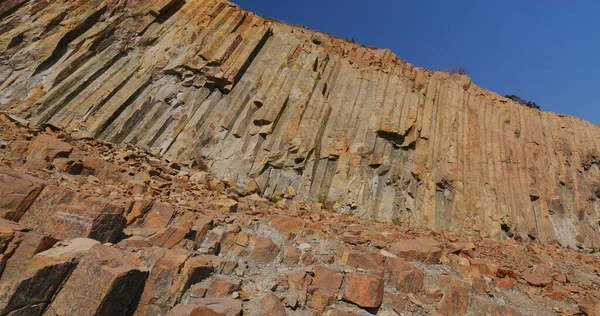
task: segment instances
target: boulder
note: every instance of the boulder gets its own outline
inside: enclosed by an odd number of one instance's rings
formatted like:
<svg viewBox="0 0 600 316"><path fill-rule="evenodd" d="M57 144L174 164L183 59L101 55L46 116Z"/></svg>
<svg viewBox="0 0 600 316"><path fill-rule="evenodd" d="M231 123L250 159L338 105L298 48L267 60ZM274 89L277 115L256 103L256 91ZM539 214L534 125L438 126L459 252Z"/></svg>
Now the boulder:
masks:
<svg viewBox="0 0 600 316"><path fill-rule="evenodd" d="M78 261L90 248L99 243L91 239L74 239L58 243L52 248L34 256L25 264L19 268L20 270L18 274L8 274L0 281L0 315L5 315L9 313L18 311L22 314L26 312L32 314L40 314L36 312L40 307L42 311L51 300L57 290L75 267Z"/></svg>
<svg viewBox="0 0 600 316"><path fill-rule="evenodd" d="M324 266L315 266L313 269L314 275L314 279L313 284L319 289L323 291L330 292L337 292L340 288L342 284L343 278L343 274L334 269L328 268Z"/></svg>
<svg viewBox="0 0 600 316"><path fill-rule="evenodd" d="M273 261L277 256L279 252L279 248L271 239L263 237L255 236L251 238L250 244L252 249L250 254L249 259L253 261L263 263L267 263Z"/></svg>
<svg viewBox="0 0 600 316"><path fill-rule="evenodd" d="M134 255L110 246L98 244L91 247L89 251L83 256L79 264L65 283L48 308L47 315L120 315L132 313L137 305L133 305L141 294L148 273L146 269L137 265Z"/></svg>
<svg viewBox="0 0 600 316"><path fill-rule="evenodd" d="M0 167L0 218L5 218L13 221L18 222L42 190L44 186L42 182L38 179L5 167Z"/></svg>
<svg viewBox="0 0 600 316"><path fill-rule="evenodd" d="M385 270L386 280L389 280L390 284L399 290L405 293L417 293L422 288L424 276L423 272L419 269L411 264L400 258L391 258L386 258L384 266Z"/></svg>
<svg viewBox="0 0 600 316"><path fill-rule="evenodd" d="M423 237L421 238L417 238L413 240L406 240L394 243L390 245L390 251L398 256L407 260L411 260L420 261L429 264L438 264L442 255L442 249L440 243L430 238Z"/></svg>
<svg viewBox="0 0 600 316"><path fill-rule="evenodd" d="M46 186L18 222L22 224L47 233L56 238L63 239L83 237L95 239L103 243L110 242L115 242L120 235L126 223L126 219L123 215L123 207L111 203L106 199L87 196L70 190L53 186Z"/></svg>
<svg viewBox="0 0 600 316"><path fill-rule="evenodd" d="M343 299L353 303L364 308L375 308L380 306L383 300L384 288L384 283L383 279L375 275L353 272L346 275L346 279L343 292Z"/></svg>
<svg viewBox="0 0 600 316"><path fill-rule="evenodd" d="M344 249L342 254L341 263L354 268L361 268L367 270L379 271L381 270L384 257L382 254L375 252L354 250L346 248Z"/></svg>
<svg viewBox="0 0 600 316"><path fill-rule="evenodd" d="M527 271L523 273L521 277L529 284L534 286L543 287L547 285L552 283L552 278L548 276L544 276L539 274L535 274L528 271Z"/></svg>
<svg viewBox="0 0 600 316"><path fill-rule="evenodd" d="M260 302L263 309L262 316L283 316L287 315L284 305L281 301L275 294L271 292L263 297L263 298Z"/></svg>

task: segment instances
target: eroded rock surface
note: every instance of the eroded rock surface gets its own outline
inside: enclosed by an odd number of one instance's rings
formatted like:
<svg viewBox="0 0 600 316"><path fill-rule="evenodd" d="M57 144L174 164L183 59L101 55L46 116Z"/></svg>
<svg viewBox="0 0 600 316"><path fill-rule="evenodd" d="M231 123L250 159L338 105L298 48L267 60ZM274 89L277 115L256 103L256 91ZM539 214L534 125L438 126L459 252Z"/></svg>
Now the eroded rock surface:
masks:
<svg viewBox="0 0 600 316"><path fill-rule="evenodd" d="M182 163L205 155L205 164L218 179L227 178L238 185L233 190L277 196L293 196L304 201L316 201L362 218L458 231L469 231L495 236L547 242L558 240L563 246L600 248L598 203L600 128L581 119L529 109L474 85L468 77L416 68L388 51L362 47L347 40L256 16L225 0L91 0L52 1L14 0L0 3L0 109L33 121L117 143L131 143ZM15 149L29 152L29 167L44 168L50 160L66 156L71 150L67 144L40 141L26 148L15 143ZM17 217L39 187L20 178L18 185L28 188L1 205L2 218ZM62 161L57 163L66 171L87 170L103 161ZM147 189L134 180L130 189L140 193ZM210 186L203 175L198 174L193 181ZM74 211L69 216L96 217Z"/></svg>
<svg viewBox="0 0 600 316"><path fill-rule="evenodd" d="M194 181L203 164L169 162L137 147L115 144L23 123L0 113L0 139L6 143L0 152L0 170L17 185L11 190L0 190L0 200L8 199L2 214L13 214L0 219L0 315L403 315L514 315L597 314L600 300L600 258L598 254L564 247L557 243L545 244L506 237L498 239L465 232L459 233L368 221L337 213L318 203L299 202L289 195L279 201L238 189L240 185L229 179L221 181L207 174L203 181ZM29 155L26 149L44 138L50 152L56 152L52 146L71 149L62 155L49 155L42 164L29 163L39 158ZM82 163L82 169L63 169L65 160ZM98 219L108 215L120 218L117 223ZM131 190L132 180L143 189Z"/></svg>

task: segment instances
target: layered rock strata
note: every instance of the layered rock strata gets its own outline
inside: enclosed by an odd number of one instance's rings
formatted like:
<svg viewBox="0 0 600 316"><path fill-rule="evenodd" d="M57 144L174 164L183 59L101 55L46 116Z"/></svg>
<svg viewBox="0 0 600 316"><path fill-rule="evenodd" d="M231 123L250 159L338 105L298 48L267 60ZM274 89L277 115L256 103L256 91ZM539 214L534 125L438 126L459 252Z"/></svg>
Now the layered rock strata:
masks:
<svg viewBox="0 0 600 316"><path fill-rule="evenodd" d="M468 77L416 68L388 51L366 48L340 38L259 17L222 0L77 0L63 1L19 0L0 3L0 108L27 119L117 143L129 143L148 148L173 161L185 161L204 155L212 173L258 189L269 196L292 192L297 198L323 202L341 211L369 219L398 222L456 231L469 231L499 237L507 235L522 240L548 241L557 240L563 245L599 248L600 244L599 184L600 128L577 118L529 109L474 85Z"/></svg>

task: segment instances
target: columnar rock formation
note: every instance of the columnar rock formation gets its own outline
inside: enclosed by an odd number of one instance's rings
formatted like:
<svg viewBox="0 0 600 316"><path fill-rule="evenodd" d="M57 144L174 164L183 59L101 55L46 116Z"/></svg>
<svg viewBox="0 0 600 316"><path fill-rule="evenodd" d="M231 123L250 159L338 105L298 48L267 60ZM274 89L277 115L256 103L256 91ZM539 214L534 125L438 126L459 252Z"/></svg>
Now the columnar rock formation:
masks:
<svg viewBox="0 0 600 316"><path fill-rule="evenodd" d="M201 155L206 157L212 174L257 187L267 196L292 191L300 199L327 202L343 212L366 218L453 230L472 231L499 237L506 234L523 240L559 241L562 245L600 247L599 207L600 185L600 128L586 121L527 108L474 85L468 77L418 69L388 51L362 47L343 39L256 16L223 0L75 0L65 1L13 0L0 2L0 109L33 121L119 143L126 142L151 149L174 161L185 161Z"/></svg>

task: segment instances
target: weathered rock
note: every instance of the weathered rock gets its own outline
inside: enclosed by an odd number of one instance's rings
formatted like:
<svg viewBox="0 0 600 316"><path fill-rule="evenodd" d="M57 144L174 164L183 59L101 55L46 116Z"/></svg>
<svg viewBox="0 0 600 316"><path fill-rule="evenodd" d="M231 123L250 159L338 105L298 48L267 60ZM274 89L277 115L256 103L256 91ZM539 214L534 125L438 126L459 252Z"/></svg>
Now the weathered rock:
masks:
<svg viewBox="0 0 600 316"><path fill-rule="evenodd" d="M24 313L26 309L30 315L41 314L38 309L43 310L51 300L59 287L69 275L76 265L79 258L85 254L93 245L98 244L98 242L90 239L75 239L73 240L59 243L49 250L39 253L31 258L27 264L22 266L19 273L10 275L6 274L0 281L0 314L5 315L19 310L19 313Z"/></svg>
<svg viewBox="0 0 600 316"><path fill-rule="evenodd" d="M242 301L225 298L203 298L192 301L194 302L186 305L182 304L177 305L170 311L168 315L173 316L240 316L242 312Z"/></svg>
<svg viewBox="0 0 600 316"><path fill-rule="evenodd" d="M262 237L254 236L251 240L251 246L252 250L250 254L249 259L259 262L266 263L270 262L276 258L279 252L279 248L271 239Z"/></svg>
<svg viewBox="0 0 600 316"><path fill-rule="evenodd" d="M209 203L209 207L214 210L218 211L227 212L236 212L238 208L238 202L234 200L228 199L221 199L223 200L218 200L212 201Z"/></svg>
<svg viewBox="0 0 600 316"><path fill-rule="evenodd" d="M394 243L390 245L390 251L398 256L407 260L414 260L421 261L425 263L434 264L439 263L440 258L442 255L442 249L437 241L429 238L418 238L413 240L407 240Z"/></svg>
<svg viewBox="0 0 600 316"><path fill-rule="evenodd" d="M360 251L349 249L344 249L342 255L341 262L346 265L356 268L361 268L367 270L371 270L380 271L382 267L384 256L379 253L374 252L370 252Z"/></svg>
<svg viewBox="0 0 600 316"><path fill-rule="evenodd" d="M115 242L126 224L126 219L122 216L123 208L104 199L86 196L70 190L52 186L46 186L18 222L24 225L29 226L48 233L57 238L63 239L67 238L86 237L95 239L101 242Z"/></svg>
<svg viewBox="0 0 600 316"><path fill-rule="evenodd" d="M590 295L584 297L579 300L578 305L580 310L587 315L592 316L600 315L600 299L594 297Z"/></svg>
<svg viewBox="0 0 600 316"><path fill-rule="evenodd" d="M530 284L536 286L541 286L539 287L545 286L551 283L552 283L552 278L550 277L532 273L528 271L527 271L522 274L522 278Z"/></svg>
<svg viewBox="0 0 600 316"><path fill-rule="evenodd" d="M67 158L74 148L67 143L60 140L50 135L42 134L32 140L27 153L27 165L31 166L36 165L41 161L50 162L56 158L59 157Z"/></svg>
<svg viewBox="0 0 600 316"><path fill-rule="evenodd" d="M448 276L441 276L441 280L444 285L444 295L441 301L439 310L445 315L464 315L467 310L469 299L469 288L467 283L460 281Z"/></svg>
<svg viewBox="0 0 600 316"><path fill-rule="evenodd" d="M334 269L329 268L322 266L316 266L313 268L314 274L314 285L321 290L327 292L331 292L336 293L340 288L342 284L343 278L343 274Z"/></svg>
<svg viewBox="0 0 600 316"><path fill-rule="evenodd" d="M383 300L384 288L384 283L383 279L377 276L369 274L357 273L352 273L346 274L343 295L343 299L365 308L375 308L380 306Z"/></svg>
<svg viewBox="0 0 600 316"><path fill-rule="evenodd" d="M19 221L34 200L42 190L44 186L38 179L1 166L0 171L0 217L15 221Z"/></svg>
<svg viewBox="0 0 600 316"><path fill-rule="evenodd" d="M78 266L77 266L47 309L44 315L118 315L131 313L137 308L134 304L141 294L148 271L143 268L135 265L133 255L112 247L98 244L93 246L82 258Z"/></svg>
<svg viewBox="0 0 600 316"><path fill-rule="evenodd" d="M262 316L283 316L287 315L285 308L283 304L279 298L273 293L268 293L270 294L265 295L261 301L261 305L263 306L263 311Z"/></svg>
<svg viewBox="0 0 600 316"><path fill-rule="evenodd" d="M386 279L399 290L405 293L417 293L422 288L424 276L423 272L419 269L402 259L398 258L386 258L384 268L385 266Z"/></svg>
<svg viewBox="0 0 600 316"><path fill-rule="evenodd" d="M206 297L227 297L235 291L241 290L241 282L233 278L225 276L220 276L216 275L211 278L210 283L208 289L206 293Z"/></svg>

